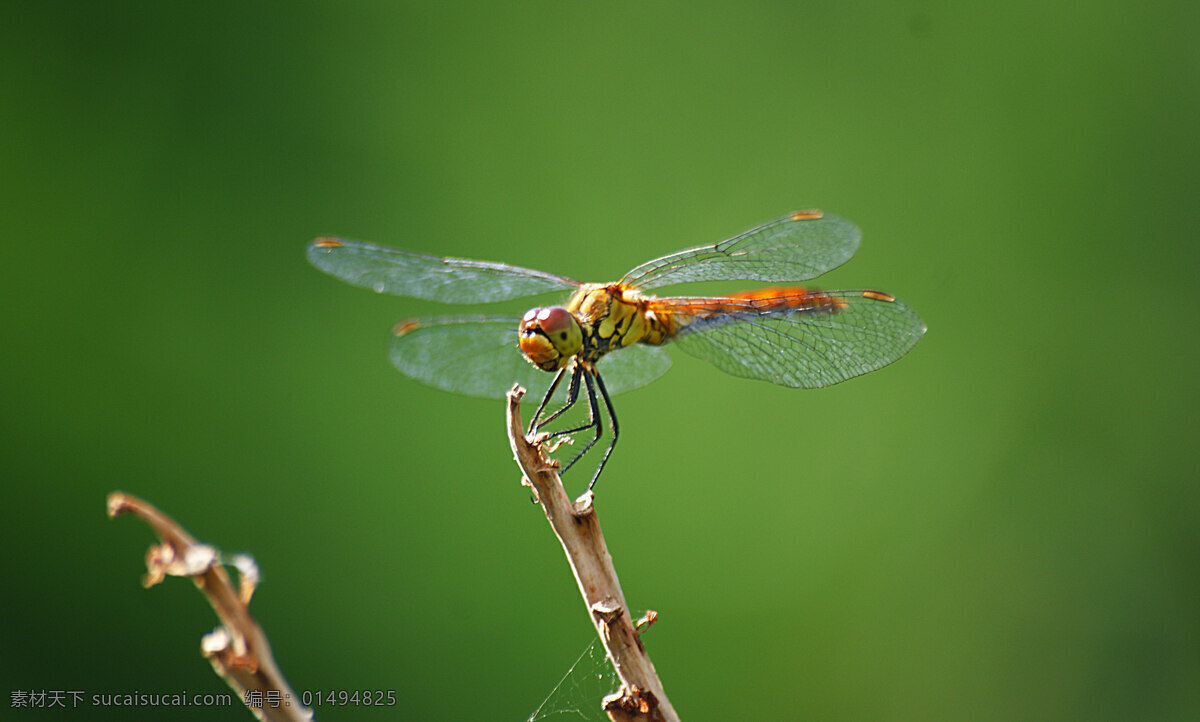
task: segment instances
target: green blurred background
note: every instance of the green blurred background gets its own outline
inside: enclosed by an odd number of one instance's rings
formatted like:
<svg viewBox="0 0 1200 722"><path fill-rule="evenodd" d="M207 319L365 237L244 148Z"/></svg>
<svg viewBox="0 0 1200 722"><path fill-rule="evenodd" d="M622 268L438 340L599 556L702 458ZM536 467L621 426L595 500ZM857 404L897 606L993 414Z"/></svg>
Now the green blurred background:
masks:
<svg viewBox="0 0 1200 722"><path fill-rule="evenodd" d="M1200 4L1183 2L1051 3L446 3L7 3L0 33L4 251L2 471L3 621L0 673L6 688L95 692L225 692L197 649L216 619L187 580L139 588L149 530L135 519L105 520L104 494L120 488L156 502L202 540L255 555L265 577L252 605L296 689L395 689L403 709L324 709L318 719L524 720L593 636L560 549L520 481L502 432L503 405L430 390L393 371L384 352L391 323L435 306L353 289L307 266L305 242L327 232L423 251L513 262L588 280L609 280L653 255L723 238L797 208L821 207L863 227L861 252L822 284L887 289L921 311L930 331L911 354L886 370L830 389L804 393L731 377L684 355L661 381L617 399L624 435L599 488L598 508L630 605L661 613L645 641L682 718L868 720L1194 720L1200 717L1200 495L1196 437L1200 152ZM161 710L13 711L5 719L163 719ZM237 710L170 710L174 719L250 719Z"/></svg>

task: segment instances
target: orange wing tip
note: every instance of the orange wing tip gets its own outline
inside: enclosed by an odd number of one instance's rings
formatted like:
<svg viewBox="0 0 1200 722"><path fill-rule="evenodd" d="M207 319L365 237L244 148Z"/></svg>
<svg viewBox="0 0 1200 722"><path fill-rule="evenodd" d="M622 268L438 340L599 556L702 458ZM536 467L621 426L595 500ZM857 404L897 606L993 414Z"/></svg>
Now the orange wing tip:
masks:
<svg viewBox="0 0 1200 722"><path fill-rule="evenodd" d="M392 330L393 335L398 338L403 336L421 327L421 325L419 321L415 319L409 319L396 323Z"/></svg>
<svg viewBox="0 0 1200 722"><path fill-rule="evenodd" d="M815 220L823 217L823 212L815 209L798 211L791 214L790 218L794 221Z"/></svg>
<svg viewBox="0 0 1200 722"><path fill-rule="evenodd" d="M879 301L888 302L895 302L895 297L885 293L876 291L867 290L862 292L863 297Z"/></svg>
<svg viewBox="0 0 1200 722"><path fill-rule="evenodd" d="M317 248L333 248L342 247L343 245L338 239L326 237L318 238L313 242L313 246Z"/></svg>

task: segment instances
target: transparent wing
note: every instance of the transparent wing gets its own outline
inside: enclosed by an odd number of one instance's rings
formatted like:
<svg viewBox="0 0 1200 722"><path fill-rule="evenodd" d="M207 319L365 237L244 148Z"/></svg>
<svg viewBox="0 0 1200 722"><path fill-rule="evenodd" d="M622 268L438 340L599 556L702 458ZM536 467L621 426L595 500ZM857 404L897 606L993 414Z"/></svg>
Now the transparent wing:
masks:
<svg viewBox="0 0 1200 722"><path fill-rule="evenodd" d="M525 360L518 347L518 318L474 317L410 319L396 325L390 345L390 356L393 363L401 372L425 384L448 391L484 398L503 398L514 383L519 383L540 398L554 376L538 369ZM661 376L670 366L670 358L660 348L636 344L606 355L597 365L610 392L614 394L637 388ZM560 402L564 400L568 384L563 382L553 397Z"/></svg>
<svg viewBox="0 0 1200 722"><path fill-rule="evenodd" d="M447 257L438 257L347 240L331 238L320 238L309 244L307 256L311 264L319 269L351 284L379 292L449 303L484 303L576 288L579 284L569 278L504 264Z"/></svg>
<svg viewBox="0 0 1200 722"><path fill-rule="evenodd" d="M620 282L636 287L648 289L687 282L722 280L751 280L780 283L808 280L839 266L851 258L858 248L861 236L859 229L847 221L814 210L795 213L719 243L677 252L646 263L630 271Z"/></svg>
<svg viewBox="0 0 1200 722"><path fill-rule="evenodd" d="M663 306L677 311L683 325L673 342L685 352L705 360L732 375L760 379L785 386L807 388L825 387L876 370L900 358L919 341L926 327L914 310L889 295L872 291L815 292L798 289L783 290L768 298L769 291L752 298L691 299L687 298L659 299Z"/></svg>

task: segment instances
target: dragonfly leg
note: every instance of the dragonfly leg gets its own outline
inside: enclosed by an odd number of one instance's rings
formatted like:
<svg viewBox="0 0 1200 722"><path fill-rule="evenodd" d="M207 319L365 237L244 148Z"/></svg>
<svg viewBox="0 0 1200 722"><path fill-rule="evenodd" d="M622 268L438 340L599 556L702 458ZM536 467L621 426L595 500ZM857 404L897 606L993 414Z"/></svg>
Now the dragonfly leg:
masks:
<svg viewBox="0 0 1200 722"><path fill-rule="evenodd" d="M579 396L581 372L577 366L573 371L568 391L568 397L566 403L539 423L538 427L544 427L556 419L574 405ZM550 438L568 433L572 433L578 429L570 430L552 433ZM588 428L590 425L581 428Z"/></svg>
<svg viewBox="0 0 1200 722"><path fill-rule="evenodd" d="M588 486L588 491L592 490L617 442L619 434L619 425L610 398L603 381L598 372L593 371L594 376L607 410L612 426L612 439L607 448Z"/></svg>
<svg viewBox="0 0 1200 722"><path fill-rule="evenodd" d="M532 436L539 425L538 420L561 381L568 368L563 367L555 376L535 413L532 418L527 435ZM573 373L571 384L571 392L568 400L566 406L547 419L544 423L548 422L568 407L573 403L578 391L578 380Z"/></svg>
<svg viewBox="0 0 1200 722"><path fill-rule="evenodd" d="M589 406L589 421L582 425L549 433L546 438L551 439L593 428L596 424L598 405L590 401ZM585 375L585 371L578 371L572 378L571 394L566 405L539 424L539 428L543 427L549 422L568 409L575 401L578 395L579 385L579 378ZM595 393L590 390L590 379L588 379L589 397Z"/></svg>
<svg viewBox="0 0 1200 722"><path fill-rule="evenodd" d="M564 473L582 457L586 454L601 436L603 432L603 426L597 400L593 381L594 369L584 369L583 373L588 393L589 407L589 424L566 432L555 432L559 433L569 433L583 430L595 426L595 434L579 452L561 469L560 473Z"/></svg>

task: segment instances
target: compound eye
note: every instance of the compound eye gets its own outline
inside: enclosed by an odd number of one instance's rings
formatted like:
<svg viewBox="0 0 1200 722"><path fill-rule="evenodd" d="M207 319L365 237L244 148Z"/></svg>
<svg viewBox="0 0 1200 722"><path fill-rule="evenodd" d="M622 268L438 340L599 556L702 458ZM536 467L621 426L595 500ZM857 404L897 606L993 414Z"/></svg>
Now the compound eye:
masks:
<svg viewBox="0 0 1200 722"><path fill-rule="evenodd" d="M522 318L519 326L519 330L522 336L532 336L536 331L539 326L538 315L542 310L541 308L534 308L527 311Z"/></svg>
<svg viewBox="0 0 1200 722"><path fill-rule="evenodd" d="M575 323L574 319L566 309L561 307L550 307L539 310L536 317L538 324L542 331L552 338L560 337L565 339L567 334Z"/></svg>

